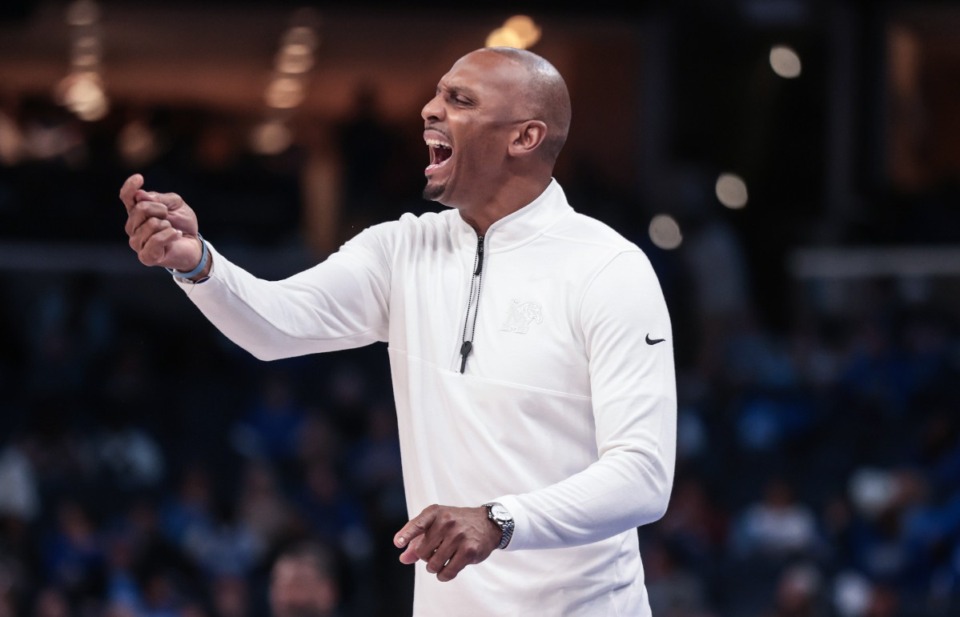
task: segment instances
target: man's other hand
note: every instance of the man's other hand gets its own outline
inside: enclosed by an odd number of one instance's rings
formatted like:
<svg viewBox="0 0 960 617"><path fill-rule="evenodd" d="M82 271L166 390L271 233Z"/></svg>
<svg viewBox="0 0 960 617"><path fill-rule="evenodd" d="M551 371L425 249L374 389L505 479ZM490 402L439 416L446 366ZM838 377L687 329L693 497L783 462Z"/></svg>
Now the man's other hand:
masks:
<svg viewBox="0 0 960 617"><path fill-rule="evenodd" d="M439 581L450 581L467 565L477 564L485 560L500 543L502 532L488 517L486 507L467 508L431 505L407 523L396 535L394 541L397 548L406 548L400 556L401 563L412 564L419 560L425 561L427 571L436 575Z"/></svg>

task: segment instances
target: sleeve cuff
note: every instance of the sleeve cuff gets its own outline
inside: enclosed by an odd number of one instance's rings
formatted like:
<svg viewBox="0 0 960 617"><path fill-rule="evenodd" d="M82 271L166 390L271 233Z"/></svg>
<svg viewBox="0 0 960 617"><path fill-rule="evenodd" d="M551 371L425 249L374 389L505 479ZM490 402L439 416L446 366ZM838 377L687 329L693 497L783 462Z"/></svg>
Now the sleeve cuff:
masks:
<svg viewBox="0 0 960 617"><path fill-rule="evenodd" d="M502 550L509 551L520 550L530 548L530 528L529 517L527 511L520 503L518 496L512 495L507 495L491 500L493 502L497 502L503 505L513 518L514 522L514 532L509 544Z"/></svg>

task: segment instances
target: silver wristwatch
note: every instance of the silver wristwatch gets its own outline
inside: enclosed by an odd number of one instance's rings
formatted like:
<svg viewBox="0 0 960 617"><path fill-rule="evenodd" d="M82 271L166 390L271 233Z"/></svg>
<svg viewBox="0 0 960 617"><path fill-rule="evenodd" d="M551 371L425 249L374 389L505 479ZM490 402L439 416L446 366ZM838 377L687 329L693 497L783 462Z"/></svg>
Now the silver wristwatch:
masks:
<svg viewBox="0 0 960 617"><path fill-rule="evenodd" d="M502 549L506 548L509 544L515 529L515 523L509 511L500 503L492 502L483 505L487 508L488 518L498 526L502 533L501 540L497 548Z"/></svg>

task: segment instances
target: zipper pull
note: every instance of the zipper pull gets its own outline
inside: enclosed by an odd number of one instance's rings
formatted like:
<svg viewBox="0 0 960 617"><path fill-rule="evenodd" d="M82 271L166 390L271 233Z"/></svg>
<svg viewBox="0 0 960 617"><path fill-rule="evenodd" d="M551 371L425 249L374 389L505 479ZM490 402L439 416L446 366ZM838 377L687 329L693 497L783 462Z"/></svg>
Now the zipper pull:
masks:
<svg viewBox="0 0 960 617"><path fill-rule="evenodd" d="M472 349L472 342L468 340L469 341L463 341L460 352L461 358L461 367L460 371L462 375L465 371L465 366L467 358L470 353Z"/></svg>
<svg viewBox="0 0 960 617"><path fill-rule="evenodd" d="M477 266L474 273L474 276L478 276L481 274L483 265L484 240L484 236L478 236L477 261Z"/></svg>

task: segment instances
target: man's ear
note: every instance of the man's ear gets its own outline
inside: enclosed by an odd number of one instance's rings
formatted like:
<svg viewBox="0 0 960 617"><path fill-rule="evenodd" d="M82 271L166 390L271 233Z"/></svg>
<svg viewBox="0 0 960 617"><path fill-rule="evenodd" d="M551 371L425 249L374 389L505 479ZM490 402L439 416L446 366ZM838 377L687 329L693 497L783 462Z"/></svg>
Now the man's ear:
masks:
<svg viewBox="0 0 960 617"><path fill-rule="evenodd" d="M547 127L545 123L539 120L531 120L521 123L514 134L514 138L507 151L513 156L523 156L532 152L542 144L547 134Z"/></svg>

